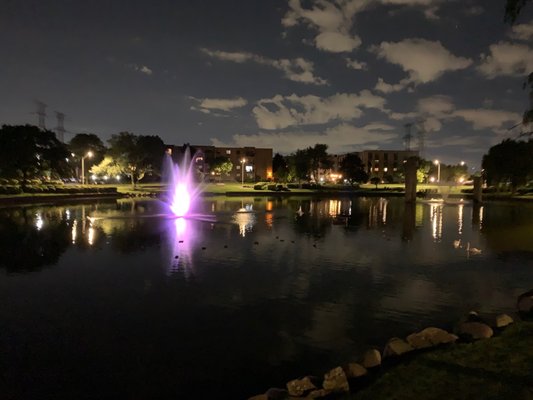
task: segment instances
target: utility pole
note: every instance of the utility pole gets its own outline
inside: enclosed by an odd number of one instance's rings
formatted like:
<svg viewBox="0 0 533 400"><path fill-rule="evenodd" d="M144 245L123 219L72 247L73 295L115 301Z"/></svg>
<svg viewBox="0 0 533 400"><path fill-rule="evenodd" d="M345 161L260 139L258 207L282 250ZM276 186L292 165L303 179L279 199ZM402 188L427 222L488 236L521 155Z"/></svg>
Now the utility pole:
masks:
<svg viewBox="0 0 533 400"><path fill-rule="evenodd" d="M38 127L41 129L45 130L46 128L45 122L46 116L46 109L47 105L45 103L38 100L34 100L34 102L38 110L34 113L38 116Z"/></svg>
<svg viewBox="0 0 533 400"><path fill-rule="evenodd" d="M412 138L411 129L413 125L412 123L407 123L404 125L406 132L406 133L403 137L405 146L405 150L410 151L411 149L411 140Z"/></svg>
<svg viewBox="0 0 533 400"><path fill-rule="evenodd" d="M65 132L64 123L65 114L61 112L57 111L56 110L57 124L56 131L58 140L64 143L64 136Z"/></svg>

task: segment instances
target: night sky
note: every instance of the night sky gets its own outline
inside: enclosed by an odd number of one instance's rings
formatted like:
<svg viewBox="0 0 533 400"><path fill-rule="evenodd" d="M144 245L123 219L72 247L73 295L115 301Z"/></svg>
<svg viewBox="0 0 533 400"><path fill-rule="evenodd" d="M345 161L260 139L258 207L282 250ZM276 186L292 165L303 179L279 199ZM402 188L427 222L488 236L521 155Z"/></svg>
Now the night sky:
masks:
<svg viewBox="0 0 533 400"><path fill-rule="evenodd" d="M526 75L533 70L533 8L526 8L513 28L503 23L505 0L329 0L226 0L154 1L0 0L0 124L36 123L34 99L48 103L47 127L55 128L54 110L66 113L67 141L76 133L93 132L108 140L111 134L126 130L139 134L159 134L169 144L184 143L270 147L283 154L318 143L328 143L331 152L344 153L355 150L403 148L404 123L424 120L426 135L425 158L437 158L446 163L466 162L478 167L482 156L492 144L519 134L520 128L510 131L528 105L528 93L521 88Z"/></svg>

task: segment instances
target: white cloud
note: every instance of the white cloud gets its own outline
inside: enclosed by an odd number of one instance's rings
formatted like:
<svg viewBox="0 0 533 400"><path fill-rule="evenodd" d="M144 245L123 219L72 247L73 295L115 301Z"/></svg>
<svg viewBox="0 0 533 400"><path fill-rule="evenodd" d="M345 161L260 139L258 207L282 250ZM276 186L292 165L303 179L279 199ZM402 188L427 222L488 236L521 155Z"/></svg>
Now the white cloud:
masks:
<svg viewBox="0 0 533 400"><path fill-rule="evenodd" d="M417 105L417 109L421 114L430 115L434 116L441 117L446 114L450 114L455 108L452 99L448 96L438 95L434 95L434 96L423 98L419 100Z"/></svg>
<svg viewBox="0 0 533 400"><path fill-rule="evenodd" d="M274 151L287 154L299 149L313 146L317 143L327 143L329 146L328 152L333 153L347 153L345 152L366 148L373 145L381 145L395 139L398 135L391 131L395 128L387 124L375 123L360 127L355 126L344 123L320 132L277 132L261 133L249 135L239 134L233 135L232 139L230 143L223 142L215 138L210 139L214 146L244 146L267 147L274 147Z"/></svg>
<svg viewBox="0 0 533 400"><path fill-rule="evenodd" d="M337 53L342 52L349 52L360 46L361 42L359 37L350 33L353 22L353 17L359 10L364 8L368 0L351 1L343 0L339 0L335 2L331 2L323 0L315 0L312 4L311 8L303 8L301 4L300 0L288 0L289 10L282 19L282 24L286 27L291 27L303 23L318 31L318 33L315 38L315 46L320 50Z"/></svg>
<svg viewBox="0 0 533 400"><path fill-rule="evenodd" d="M128 64L125 66L137 72L139 72L149 76L153 74L153 70L148 67L149 66L143 65L132 64Z"/></svg>
<svg viewBox="0 0 533 400"><path fill-rule="evenodd" d="M490 55L481 55L482 64L478 66L478 70L489 79L499 76L524 76L533 70L533 49L527 45L510 43L502 41L490 46Z"/></svg>
<svg viewBox="0 0 533 400"><path fill-rule="evenodd" d="M345 58L347 67L356 70L365 70L368 68L367 63L363 62L358 62L360 61L349 59L351 58Z"/></svg>
<svg viewBox="0 0 533 400"><path fill-rule="evenodd" d="M409 78L402 79L399 83L395 84L390 84L385 82L382 78L378 78L378 82L376 84L374 88L374 90L378 91L382 93L388 93L397 92L402 90L408 86L410 82Z"/></svg>
<svg viewBox="0 0 533 400"><path fill-rule="evenodd" d="M324 85L328 82L321 78L314 76L314 64L311 62L302 58L290 59L281 59L277 60L246 52L228 52L216 50L210 50L202 47L201 51L208 56L224 61L239 63L252 62L262 65L270 66L283 72L285 77L290 80L297 82L319 85Z"/></svg>
<svg viewBox="0 0 533 400"><path fill-rule="evenodd" d="M519 40L528 41L533 40L533 20L526 24L522 24L514 25L509 35L511 38Z"/></svg>
<svg viewBox="0 0 533 400"><path fill-rule="evenodd" d="M406 39L399 42L383 42L378 46L374 47L373 50L379 57L399 66L408 74L408 82L414 84L427 83L437 79L446 72L460 70L466 68L472 64L472 60L465 58L456 56L451 53L438 41L431 41L423 39L415 38L413 39ZM406 86L407 81L403 80L399 84ZM396 85L385 84L397 90Z"/></svg>
<svg viewBox="0 0 533 400"><path fill-rule="evenodd" d="M385 98L374 95L368 90L364 90L357 94L338 94L325 98L311 95L301 96L294 94L287 96L277 95L270 99L263 99L259 101L253 111L257 123L260 128L269 130L282 129L290 126L318 124L324 124L334 120L348 121L360 117L363 113L362 108L384 109Z"/></svg>
<svg viewBox="0 0 533 400"><path fill-rule="evenodd" d="M512 125L522 120L522 116L520 114L503 110L496 110L479 108L477 109L460 109L453 112L451 116L461 118L468 122L472 123L473 128L477 130L488 129L496 130L500 128L506 128L506 124Z"/></svg>
<svg viewBox="0 0 533 400"><path fill-rule="evenodd" d="M244 107L248 103L246 99L239 97L230 99L212 98L207 98L201 99L190 97L190 98L198 103L198 107L194 106L189 107L192 110L202 112L208 114L213 110L226 111L231 111L232 109Z"/></svg>

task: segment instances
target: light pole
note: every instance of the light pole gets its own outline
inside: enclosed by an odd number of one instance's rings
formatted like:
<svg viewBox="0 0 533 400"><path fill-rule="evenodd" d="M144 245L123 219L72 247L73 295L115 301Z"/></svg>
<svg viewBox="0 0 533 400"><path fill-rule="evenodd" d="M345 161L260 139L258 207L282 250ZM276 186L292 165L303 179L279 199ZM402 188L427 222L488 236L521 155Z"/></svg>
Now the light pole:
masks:
<svg viewBox="0 0 533 400"><path fill-rule="evenodd" d="M435 160L434 162L435 166L436 164L438 169L437 178L437 183L440 183L440 164L439 160Z"/></svg>
<svg viewBox="0 0 533 400"><path fill-rule="evenodd" d="M84 162L85 158L91 158L93 155L92 151L90 151L84 156L82 156L81 161L81 170L82 180L82 184L85 184L85 177Z"/></svg>
<svg viewBox="0 0 533 400"><path fill-rule="evenodd" d="M246 161L245 157L244 159L243 157L240 162L241 162L241 184L243 188L244 186L244 164Z"/></svg>

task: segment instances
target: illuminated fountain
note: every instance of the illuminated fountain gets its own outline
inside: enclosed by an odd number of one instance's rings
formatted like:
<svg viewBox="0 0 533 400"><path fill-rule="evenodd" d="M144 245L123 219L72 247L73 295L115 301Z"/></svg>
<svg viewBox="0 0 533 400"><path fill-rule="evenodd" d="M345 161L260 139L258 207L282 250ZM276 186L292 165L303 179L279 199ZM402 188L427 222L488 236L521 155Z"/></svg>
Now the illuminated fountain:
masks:
<svg viewBox="0 0 533 400"><path fill-rule="evenodd" d="M192 214L198 196L200 192L200 185L196 183L194 175L195 171L194 167L194 163L191 157L189 147L184 152L181 164L174 163L170 154L166 153L163 165L163 181L168 184L168 190L165 199L173 216L179 218L189 218L195 216Z"/></svg>

